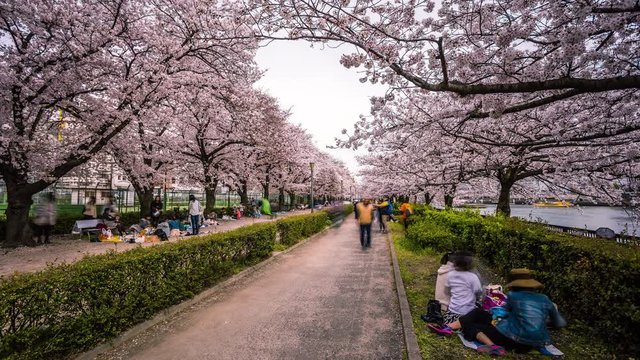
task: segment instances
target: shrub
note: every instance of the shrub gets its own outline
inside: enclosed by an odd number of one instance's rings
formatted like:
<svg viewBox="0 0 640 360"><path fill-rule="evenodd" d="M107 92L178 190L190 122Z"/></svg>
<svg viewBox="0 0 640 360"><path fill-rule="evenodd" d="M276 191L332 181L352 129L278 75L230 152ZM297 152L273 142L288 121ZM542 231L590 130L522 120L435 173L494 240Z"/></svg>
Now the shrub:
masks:
<svg viewBox="0 0 640 360"><path fill-rule="evenodd" d="M416 221L408 228L406 238L415 246L422 248L432 248L438 251L447 251L458 250L454 245L454 241L455 237L451 231L444 226L440 225L428 220L423 220L421 221Z"/></svg>
<svg viewBox="0 0 640 360"><path fill-rule="evenodd" d="M238 266L252 264L269 256L276 236L276 225L272 223L254 225L228 232L184 240L180 242L116 253L87 257L77 263L49 268L42 272L25 274L0 280L0 358L59 358L90 347L101 341L114 336L135 324L151 317L158 311L193 296L205 288L232 274Z"/></svg>
<svg viewBox="0 0 640 360"><path fill-rule="evenodd" d="M570 318L585 323L593 332L594 337L605 332L610 339L615 339L620 351L639 354L636 339L640 337L640 285L640 250L635 247L618 244L609 240L577 237L549 231L543 225L528 223L514 218L488 217L484 218L471 212L425 210L423 217L409 231L421 232L420 224L431 223L448 227L458 240L454 241L474 252L483 259L499 273L506 276L511 268L527 267L535 271L536 275L545 285L545 291L559 306L560 310ZM423 239L425 235L413 234L414 239Z"/></svg>
<svg viewBox="0 0 640 360"><path fill-rule="evenodd" d="M311 214L299 215L289 217L276 221L281 243L290 246L305 238L322 230L326 227L329 220L328 214L322 211Z"/></svg>

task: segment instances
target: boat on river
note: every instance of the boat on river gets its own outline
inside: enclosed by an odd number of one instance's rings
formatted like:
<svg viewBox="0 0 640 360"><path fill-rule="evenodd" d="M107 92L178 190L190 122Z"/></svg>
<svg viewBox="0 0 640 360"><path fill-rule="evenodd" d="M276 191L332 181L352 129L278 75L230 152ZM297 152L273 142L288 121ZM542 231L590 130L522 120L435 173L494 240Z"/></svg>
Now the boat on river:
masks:
<svg viewBox="0 0 640 360"><path fill-rule="evenodd" d="M532 205L535 207L572 207L575 205L574 204L568 201L563 200L561 201L544 201L536 202Z"/></svg>

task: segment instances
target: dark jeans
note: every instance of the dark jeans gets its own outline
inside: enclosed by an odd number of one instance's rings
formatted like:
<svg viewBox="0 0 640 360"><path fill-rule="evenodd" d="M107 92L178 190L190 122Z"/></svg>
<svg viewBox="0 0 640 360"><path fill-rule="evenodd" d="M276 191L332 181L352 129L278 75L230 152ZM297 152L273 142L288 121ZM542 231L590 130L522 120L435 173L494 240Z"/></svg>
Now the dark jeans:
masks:
<svg viewBox="0 0 640 360"><path fill-rule="evenodd" d="M49 239L50 233L53 227L52 225L38 225L36 229L37 231L37 243L41 243L41 236L45 235L44 236L44 243L49 243Z"/></svg>
<svg viewBox="0 0 640 360"><path fill-rule="evenodd" d="M191 215L190 217L192 229L192 235L196 235L199 234L200 223L199 219L199 215Z"/></svg>
<svg viewBox="0 0 640 360"><path fill-rule="evenodd" d="M360 240L361 246L365 246L369 247L371 244L371 224L360 224ZM366 239L365 237L365 232L366 233Z"/></svg>
<svg viewBox="0 0 640 360"><path fill-rule="evenodd" d="M467 340L472 341L477 340L477 334L481 332L487 336L494 344L502 346L508 351L513 350L519 353L524 353L530 351L532 347L518 343L499 332L492 324L492 316L486 311L480 308L476 308L467 314L459 318L464 336Z"/></svg>

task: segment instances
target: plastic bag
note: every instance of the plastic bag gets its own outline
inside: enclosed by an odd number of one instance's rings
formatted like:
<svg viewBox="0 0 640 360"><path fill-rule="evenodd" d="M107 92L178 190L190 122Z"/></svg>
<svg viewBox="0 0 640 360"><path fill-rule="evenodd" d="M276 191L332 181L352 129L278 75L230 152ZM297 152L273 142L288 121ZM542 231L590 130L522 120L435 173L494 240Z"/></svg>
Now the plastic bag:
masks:
<svg viewBox="0 0 640 360"><path fill-rule="evenodd" d="M504 293L501 285L496 285L490 284L485 287L485 292L482 303L482 309L489 311L494 307L503 306L506 304L507 297Z"/></svg>

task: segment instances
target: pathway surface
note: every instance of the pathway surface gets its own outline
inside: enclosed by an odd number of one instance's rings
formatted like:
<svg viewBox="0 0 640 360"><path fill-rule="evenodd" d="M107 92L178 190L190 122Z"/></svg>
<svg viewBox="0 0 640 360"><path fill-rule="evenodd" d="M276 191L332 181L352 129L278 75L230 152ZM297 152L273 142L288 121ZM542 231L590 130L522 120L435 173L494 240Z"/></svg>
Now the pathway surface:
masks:
<svg viewBox="0 0 640 360"><path fill-rule="evenodd" d="M217 291L205 300L157 325L106 353L99 355L98 359L299 359L401 359L404 348L402 327L386 235L374 234L372 248L364 250L360 247L357 226L350 217L343 225L309 241L227 288Z"/></svg>
<svg viewBox="0 0 640 360"><path fill-rule="evenodd" d="M141 246L160 246L167 243L182 240L190 237L173 237L167 242L141 244L89 242L86 238L80 239L75 236L66 236L53 236L51 244L34 247L22 247L14 249L6 249L0 248L0 276L12 274L18 272L35 272L43 269L48 265L76 262L86 256L100 254L110 251L123 252ZM259 222L265 222L273 220L268 216L264 216L259 219L251 218L244 218L237 220L220 221L220 225L207 227L200 230L201 234L229 231L244 226ZM294 211L278 215L278 218L308 213L309 209L308 210Z"/></svg>

